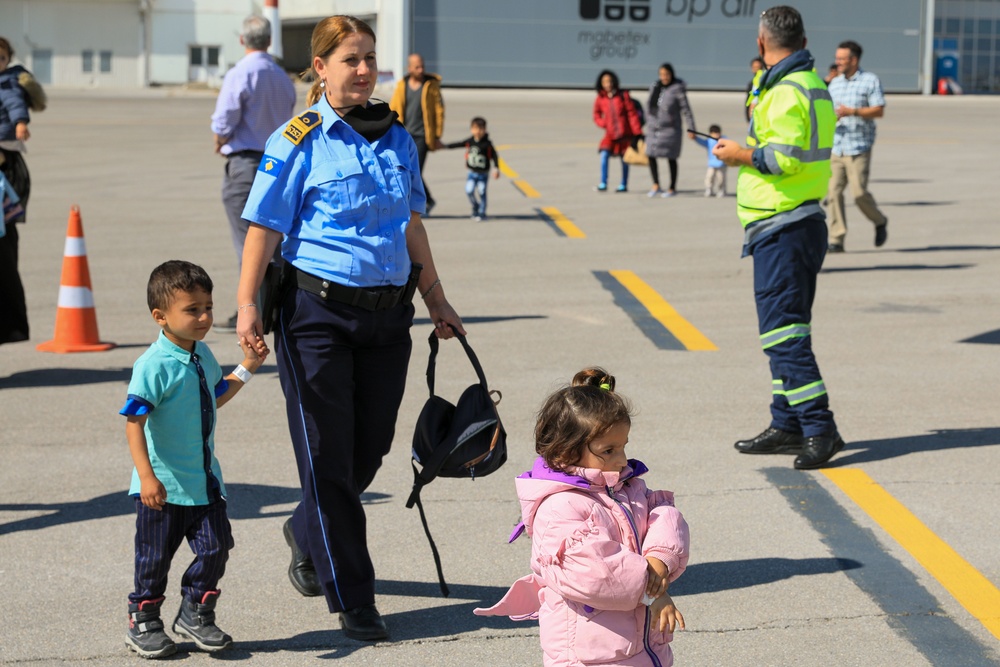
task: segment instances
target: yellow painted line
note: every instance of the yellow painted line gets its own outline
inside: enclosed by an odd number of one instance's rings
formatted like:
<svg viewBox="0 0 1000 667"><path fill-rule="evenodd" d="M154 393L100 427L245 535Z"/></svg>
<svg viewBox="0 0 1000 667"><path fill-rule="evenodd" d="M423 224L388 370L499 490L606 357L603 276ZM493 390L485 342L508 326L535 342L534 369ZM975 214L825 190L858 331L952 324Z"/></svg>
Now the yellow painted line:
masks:
<svg viewBox="0 0 1000 667"><path fill-rule="evenodd" d="M996 638L1000 639L1000 590L935 534L905 507L861 470L846 468L821 470L825 475L855 502L926 569L967 611L984 625Z"/></svg>
<svg viewBox="0 0 1000 667"><path fill-rule="evenodd" d="M529 184L523 180L514 180L512 184L521 191L523 195L529 198L540 198L540 194Z"/></svg>
<svg viewBox="0 0 1000 667"><path fill-rule="evenodd" d="M689 351L713 351L718 349L713 343L682 316L651 287L637 276L634 272L618 270L609 272L617 280L648 310L651 315L673 334Z"/></svg>
<svg viewBox="0 0 1000 667"><path fill-rule="evenodd" d="M568 237L573 238L586 238L586 234L573 223L555 207L545 207L541 209L544 214L551 219L556 226Z"/></svg>
<svg viewBox="0 0 1000 667"><path fill-rule="evenodd" d="M498 158L499 164L499 168L501 172L505 176L510 179L518 179L519 177L518 173L513 170L510 167L503 158Z"/></svg>

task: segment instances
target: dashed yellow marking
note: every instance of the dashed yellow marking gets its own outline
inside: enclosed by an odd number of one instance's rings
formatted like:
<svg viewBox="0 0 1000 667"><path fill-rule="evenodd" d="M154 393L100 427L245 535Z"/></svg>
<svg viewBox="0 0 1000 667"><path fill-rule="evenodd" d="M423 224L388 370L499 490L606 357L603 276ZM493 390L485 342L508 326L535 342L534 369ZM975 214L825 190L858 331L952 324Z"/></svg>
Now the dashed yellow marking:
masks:
<svg viewBox="0 0 1000 667"><path fill-rule="evenodd" d="M983 624L996 638L1000 639L1000 590L935 534L904 506L861 470L846 468L821 471L905 549L973 616Z"/></svg>
<svg viewBox="0 0 1000 667"><path fill-rule="evenodd" d="M573 238L586 238L586 234L573 223L555 207L544 207L540 210L568 237Z"/></svg>
<svg viewBox="0 0 1000 667"><path fill-rule="evenodd" d="M609 272L619 282L649 311L650 315L660 323L690 351L713 351L718 349L713 343L681 315L651 287L637 276L634 272L621 270Z"/></svg>
<svg viewBox="0 0 1000 667"><path fill-rule="evenodd" d="M529 184L526 181L518 179L513 181L514 186L520 190L525 197L532 198L540 198L541 195Z"/></svg>
<svg viewBox="0 0 1000 667"><path fill-rule="evenodd" d="M508 178L513 180L520 178L517 172L513 170L503 158L498 158L499 168L502 174Z"/></svg>

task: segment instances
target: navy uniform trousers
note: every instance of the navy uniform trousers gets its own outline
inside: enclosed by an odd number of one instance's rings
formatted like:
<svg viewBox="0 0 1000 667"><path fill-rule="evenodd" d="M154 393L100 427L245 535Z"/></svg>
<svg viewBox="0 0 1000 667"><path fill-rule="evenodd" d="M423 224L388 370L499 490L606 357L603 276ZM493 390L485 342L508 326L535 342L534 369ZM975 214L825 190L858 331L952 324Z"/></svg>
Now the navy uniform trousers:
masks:
<svg viewBox="0 0 1000 667"><path fill-rule="evenodd" d="M224 574L229 552L234 546L230 522L227 515L226 500L219 500L206 505L187 506L167 504L160 510L154 510L143 505L140 499L136 497L135 578L135 591L128 596L131 603L163 598L172 559L183 540L187 540L196 557L182 577L181 591L184 598L201 604L207 592L217 592L219 581Z"/></svg>
<svg viewBox="0 0 1000 667"><path fill-rule="evenodd" d="M771 427L808 437L836 432L833 414L829 409L828 396L811 345L811 311L816 289L817 278L827 250L827 229L823 215L815 215L784 227L753 245L754 288L762 347L769 358L772 377Z"/></svg>
<svg viewBox="0 0 1000 667"><path fill-rule="evenodd" d="M332 613L374 603L374 570L367 547L366 520L361 495L373 480L392 443L399 406L402 400L411 348L410 330L414 309L410 304L374 312L345 304L324 301L320 296L295 288L285 296L274 338L279 374L286 401L289 426L302 488L302 500L292 514L292 526L298 546L310 555Z"/></svg>

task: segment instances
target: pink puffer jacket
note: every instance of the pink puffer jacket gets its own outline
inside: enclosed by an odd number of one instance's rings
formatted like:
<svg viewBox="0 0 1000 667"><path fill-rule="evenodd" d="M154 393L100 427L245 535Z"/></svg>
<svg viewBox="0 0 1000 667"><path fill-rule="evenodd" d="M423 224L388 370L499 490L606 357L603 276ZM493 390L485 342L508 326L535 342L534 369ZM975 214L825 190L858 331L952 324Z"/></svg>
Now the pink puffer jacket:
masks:
<svg viewBox="0 0 1000 667"><path fill-rule="evenodd" d="M639 476L647 471L646 465L633 459L621 474L578 468L567 473L550 470L539 457L531 470L515 480L522 508L523 526L532 540L531 574L516 581L502 600L490 608L473 610L477 615L506 615L517 621L538 618L545 667L596 665L620 667L651 666L668 667L674 663L669 645L673 635L653 629L647 607L641 603L647 579L647 556L654 556L667 566L671 582L683 572L688 562L689 536L687 524L673 503L673 494L667 491L649 491ZM511 539L520 535L520 527Z"/></svg>

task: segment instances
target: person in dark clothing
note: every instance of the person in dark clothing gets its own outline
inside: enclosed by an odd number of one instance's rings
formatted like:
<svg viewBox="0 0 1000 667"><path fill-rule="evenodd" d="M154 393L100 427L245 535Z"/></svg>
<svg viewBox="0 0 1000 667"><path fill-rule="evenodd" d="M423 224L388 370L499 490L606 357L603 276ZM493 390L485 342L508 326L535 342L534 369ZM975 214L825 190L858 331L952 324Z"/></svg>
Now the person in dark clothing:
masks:
<svg viewBox="0 0 1000 667"><path fill-rule="evenodd" d="M477 221L486 220L487 191L490 163L494 164L494 178L498 179L500 175L498 155L489 137L486 127L486 120L481 117L476 117L471 120L471 136L461 141L445 144L444 148L452 149L465 147L466 151L465 156L467 166L469 170L465 188L466 193L472 206L472 219Z"/></svg>

